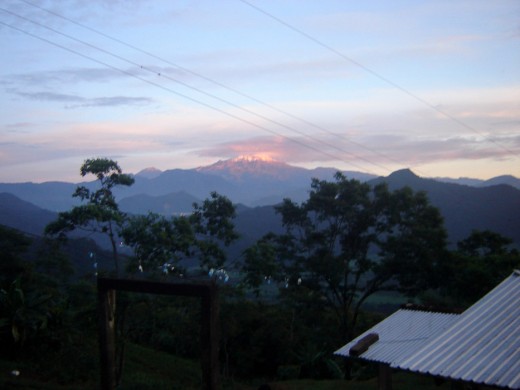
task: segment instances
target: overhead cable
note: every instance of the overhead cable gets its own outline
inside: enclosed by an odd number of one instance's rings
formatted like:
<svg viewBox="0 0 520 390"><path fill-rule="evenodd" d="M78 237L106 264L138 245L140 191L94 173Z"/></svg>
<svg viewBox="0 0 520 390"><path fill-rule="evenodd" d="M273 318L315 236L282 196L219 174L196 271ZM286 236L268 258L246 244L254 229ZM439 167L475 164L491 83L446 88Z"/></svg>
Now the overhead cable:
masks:
<svg viewBox="0 0 520 390"><path fill-rule="evenodd" d="M137 51L175 67L178 69L195 76L243 97L267 107L272 110L287 116L330 135L334 136L374 154L384 158L389 161L400 164L400 162L385 154L368 147L361 143L354 141L349 137L331 131L324 127L263 101L218 81L173 62L136 46L79 22L26 0L19 0L19 1L46 12L108 39L127 47ZM386 170L388 168L382 167Z"/></svg>
<svg viewBox="0 0 520 390"><path fill-rule="evenodd" d="M362 69L373 76L387 84L395 88L419 102L461 126L473 132L513 155L517 155L517 153L486 135L486 134L478 130L436 106L395 82L359 62L304 31L292 25L262 8L253 4L247 0L237 0L244 4L274 20L280 24L322 47L354 65Z"/></svg>
<svg viewBox="0 0 520 390"><path fill-rule="evenodd" d="M243 118L219 108L172 89L163 85L139 76L133 73L92 57L60 44L52 41L10 24L0 21L0 24L27 35L64 50L124 74L144 82L185 99L206 107L237 120L272 134L286 139L292 142L323 155L327 156L335 160L343 161L360 169L365 169L357 164L334 155L297 139L286 136L271 129L253 122L247 119ZM162 77L160 73L154 72L155 75Z"/></svg>

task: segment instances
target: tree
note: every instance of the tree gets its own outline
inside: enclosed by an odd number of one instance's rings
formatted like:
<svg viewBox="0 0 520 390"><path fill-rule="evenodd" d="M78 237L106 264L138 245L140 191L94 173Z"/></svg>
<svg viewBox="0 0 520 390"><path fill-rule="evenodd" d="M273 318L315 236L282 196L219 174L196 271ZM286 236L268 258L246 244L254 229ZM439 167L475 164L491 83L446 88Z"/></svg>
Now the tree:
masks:
<svg viewBox="0 0 520 390"><path fill-rule="evenodd" d="M23 261L22 254L27 251L32 242L33 241L21 232L11 228L1 225L0 226L0 288L4 288L7 289L13 281L27 272L27 263Z"/></svg>
<svg viewBox="0 0 520 390"><path fill-rule="evenodd" d="M220 268L225 264L226 258L224 247L229 246L238 236L234 229L232 221L235 215L235 207L228 198L213 192L210 198L203 201L201 205L193 203L193 214L186 216L178 216L169 218L152 213L145 216L136 216L129 218L126 227L121 231L125 244L133 249L135 256L134 261L129 264L133 270L139 269L148 271L161 268L164 273L174 269L182 273L185 271L178 267L183 260L198 257L200 267L206 270Z"/></svg>
<svg viewBox="0 0 520 390"><path fill-rule="evenodd" d="M134 260L129 262L130 272L135 272L138 270L150 272L152 270L160 269L167 272L174 267L178 267L179 262L190 254L190 248L195 243L195 238L192 227L189 222L188 218L184 216L173 218L167 218L154 213L150 213L147 215L141 215L130 217L126 226L122 231L122 236L126 245L132 248L134 252Z"/></svg>
<svg viewBox="0 0 520 390"><path fill-rule="evenodd" d="M441 289L448 301L454 302L458 305L468 306L475 302L496 286L516 268L520 267L520 252L512 246L512 240L492 231L481 231L475 230L465 239L457 243L457 250L452 253L451 261L447 264L446 277Z"/></svg>
<svg viewBox="0 0 520 390"><path fill-rule="evenodd" d="M330 308L339 324L340 335L344 340L351 337L362 303L375 292L383 290L398 290L411 295L435 282L432 278L432 272L445 255L446 235L439 211L431 205L423 192L415 193L408 187L391 193L384 183L374 186L354 180L348 180L341 173L337 173L333 182L313 179L308 200L298 205L287 198L275 209L282 217L285 234L267 236L253 249L247 250L245 265L246 279L258 283L259 279L253 275L271 267L274 253L278 269L276 274L285 294L315 301L315 307ZM273 246L274 252L265 248L267 244ZM267 266L261 259L266 254Z"/></svg>
<svg viewBox="0 0 520 390"><path fill-rule="evenodd" d="M108 236L112 250L115 274L119 276L118 251L117 238L124 223L126 215L120 211L112 191L115 186L130 186L135 182L132 176L123 173L117 162L106 158L86 159L80 169L82 178L90 174L96 175L99 187L97 190L91 190L85 186L78 186L73 196L86 203L65 212L59 213L58 219L45 227L45 234L52 236L65 237L68 232L79 229L94 233L100 232Z"/></svg>
<svg viewBox="0 0 520 390"><path fill-rule="evenodd" d="M194 230L196 241L195 243L196 253L199 257L200 265L206 269L222 267L226 260L226 255L223 247L228 246L239 237L234 228L232 220L235 216L235 207L227 197L220 195L216 192L212 192L209 199L205 199L201 205L193 203L194 212L190 215L189 220Z"/></svg>

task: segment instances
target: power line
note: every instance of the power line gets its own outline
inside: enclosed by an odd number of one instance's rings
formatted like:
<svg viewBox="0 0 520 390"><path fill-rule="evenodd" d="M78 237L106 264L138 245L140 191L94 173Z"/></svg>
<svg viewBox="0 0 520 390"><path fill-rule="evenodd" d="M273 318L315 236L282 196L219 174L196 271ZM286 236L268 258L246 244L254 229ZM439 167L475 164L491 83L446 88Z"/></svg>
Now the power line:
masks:
<svg viewBox="0 0 520 390"><path fill-rule="evenodd" d="M0 10L44 28L70 39L97 50L151 73L165 78L191 89L199 93L207 96L245 112L249 114L254 115L262 119L294 132L315 142L336 150L342 153L349 154L356 158L383 169L391 171L382 165L373 162L365 158L346 151L333 144L321 140L284 124L248 109L239 106L229 101L190 85L184 82L166 75L166 74L157 72L157 71L129 60L126 58L79 39L35 21L0 7Z"/></svg>
<svg viewBox="0 0 520 390"><path fill-rule="evenodd" d="M384 76L343 53L329 45L298 28L292 25L278 17L259 7L246 0L237 0L281 24L289 29L306 38L336 55L362 69L373 76L387 84L399 90L419 102L468 130L473 132L513 155L518 155L514 151L486 136L486 134L463 122L452 115L440 109L421 97Z"/></svg>
<svg viewBox="0 0 520 390"><path fill-rule="evenodd" d="M26 0L18 0L24 3L67 21L94 33L149 56L175 67L185 72L200 78L225 89L238 95L244 97L289 117L331 135L341 139L395 163L400 164L400 162L380 152L366 146L340 134L333 132L319 125L309 121L256 98L252 96L199 73L163 58L129 43L104 33L98 30L69 18L53 11L45 8ZM370 164L374 164L386 170L390 169L369 161ZM353 157L359 157L355 155Z"/></svg>
<svg viewBox="0 0 520 390"><path fill-rule="evenodd" d="M323 155L327 156L335 160L340 160L357 167L360 169L364 169L364 168L350 161L343 160L337 156L300 141L297 139L288 137L264 126L260 125L209 104L182 93L155 82L149 80L123 69L117 67L57 43L7 23L0 21L0 24L27 35L64 50L124 74L176 95L192 102L196 103L254 127L258 128L272 134L286 139L292 142ZM162 74L154 72L158 77Z"/></svg>
<svg viewBox="0 0 520 390"><path fill-rule="evenodd" d="M248 109L239 106L229 101L190 85L184 82L169 76L163 73L159 73L155 70L139 64L126 58L109 51L101 48L45 25L15 13L11 11L0 8L3 11L61 35L95 49L147 71L158 75L182 85L193 90L248 113L256 116L284 128L294 132L315 142L336 150L342 153L349 155L385 170L391 172L391 169L372 161L367 158L362 157L338 147L336 144L329 143L298 130L293 127L284 124ZM348 162L351 164L360 167L352 162ZM296 118L304 121L306 120L293 116ZM370 148L364 148L373 152ZM316 127L318 126L308 122ZM336 135L330 132L328 134ZM355 144L354 141L348 141ZM290 113L285 114L292 116ZM357 145L364 147L362 144ZM281 136L278 132L276 134ZM380 155L384 156L383 154L379 153ZM90 29L87 25L86 28ZM52 11L48 11L54 14ZM105 36L102 32L101 34ZM394 162L399 162L394 160Z"/></svg>

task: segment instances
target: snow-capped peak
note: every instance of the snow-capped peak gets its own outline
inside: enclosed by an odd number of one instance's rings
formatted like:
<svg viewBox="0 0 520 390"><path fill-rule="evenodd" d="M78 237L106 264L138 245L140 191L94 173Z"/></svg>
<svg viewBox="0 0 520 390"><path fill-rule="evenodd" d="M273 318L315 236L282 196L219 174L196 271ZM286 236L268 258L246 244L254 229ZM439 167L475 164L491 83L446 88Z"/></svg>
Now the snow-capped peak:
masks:
<svg viewBox="0 0 520 390"><path fill-rule="evenodd" d="M243 155L233 158L228 161L233 162L254 162L258 161L267 162L275 162L275 161L270 155L266 154L257 154L253 155Z"/></svg>

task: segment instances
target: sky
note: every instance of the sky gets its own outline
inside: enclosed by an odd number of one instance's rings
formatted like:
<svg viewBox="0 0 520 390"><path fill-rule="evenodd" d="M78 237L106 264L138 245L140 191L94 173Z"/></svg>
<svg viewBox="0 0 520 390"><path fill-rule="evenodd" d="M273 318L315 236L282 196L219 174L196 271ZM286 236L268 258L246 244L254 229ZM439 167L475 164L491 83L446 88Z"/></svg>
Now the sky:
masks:
<svg viewBox="0 0 520 390"><path fill-rule="evenodd" d="M1 66L0 71L0 182L82 181L78 171L85 158L106 157L116 160L126 173L136 173L144 168L189 169L244 155L256 155L307 168L326 167L384 175L408 167L421 177L467 177L483 179L508 174L520 177L520 0L416 0L412 1L294 0L1 0L0 9Z"/></svg>

